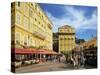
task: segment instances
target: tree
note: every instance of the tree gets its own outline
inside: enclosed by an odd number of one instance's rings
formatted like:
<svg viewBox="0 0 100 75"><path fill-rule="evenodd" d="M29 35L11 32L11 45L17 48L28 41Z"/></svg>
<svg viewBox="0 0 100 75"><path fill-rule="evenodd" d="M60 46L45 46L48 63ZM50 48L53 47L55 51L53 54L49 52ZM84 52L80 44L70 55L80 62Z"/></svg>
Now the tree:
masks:
<svg viewBox="0 0 100 75"><path fill-rule="evenodd" d="M75 40L76 44L80 44L85 42L85 40L83 39L75 38Z"/></svg>

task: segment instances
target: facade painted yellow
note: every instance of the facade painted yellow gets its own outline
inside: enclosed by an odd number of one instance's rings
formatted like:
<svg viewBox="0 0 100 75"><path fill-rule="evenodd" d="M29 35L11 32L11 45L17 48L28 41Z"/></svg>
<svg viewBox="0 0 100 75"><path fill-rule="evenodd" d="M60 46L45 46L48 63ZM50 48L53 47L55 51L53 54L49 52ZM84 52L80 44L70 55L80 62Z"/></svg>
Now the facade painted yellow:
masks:
<svg viewBox="0 0 100 75"><path fill-rule="evenodd" d="M11 5L11 27L12 43L14 40L15 46L18 41L21 45L32 46L38 47L42 46L43 48L52 50L52 23L48 18L44 12L42 10L39 5L40 4L28 2L13 2Z"/></svg>
<svg viewBox="0 0 100 75"><path fill-rule="evenodd" d="M97 37L93 37L93 38L87 41L85 41L85 42L80 44L76 46L73 50L80 51L86 50L87 48L87 50L93 48L93 47L97 47Z"/></svg>
<svg viewBox="0 0 100 75"><path fill-rule="evenodd" d="M58 30L59 36L58 34L59 44L59 52L64 52L71 51L75 46L75 29L70 26L66 25L65 25L61 27L60 26Z"/></svg>
<svg viewBox="0 0 100 75"><path fill-rule="evenodd" d="M83 49L81 50L88 49L93 47L97 47L97 37L95 37L81 44L80 43L80 47Z"/></svg>

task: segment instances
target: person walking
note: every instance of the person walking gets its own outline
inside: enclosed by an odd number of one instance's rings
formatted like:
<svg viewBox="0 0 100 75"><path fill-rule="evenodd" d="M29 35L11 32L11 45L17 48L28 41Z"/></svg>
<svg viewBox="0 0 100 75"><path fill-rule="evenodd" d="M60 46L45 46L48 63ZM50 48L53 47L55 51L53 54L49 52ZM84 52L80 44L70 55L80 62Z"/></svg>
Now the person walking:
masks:
<svg viewBox="0 0 100 75"><path fill-rule="evenodd" d="M71 59L70 64L73 64L74 69L76 65L75 56L71 56L70 61Z"/></svg>
<svg viewBox="0 0 100 75"><path fill-rule="evenodd" d="M85 65L86 57L85 59L84 54L85 53L81 52L80 63L81 63L81 67L84 67Z"/></svg>
<svg viewBox="0 0 100 75"><path fill-rule="evenodd" d="M77 69L78 67L78 57L76 56L74 56L73 59L74 68Z"/></svg>
<svg viewBox="0 0 100 75"><path fill-rule="evenodd" d="M81 67L84 67L85 65L85 60L86 60L84 56L82 57L81 58Z"/></svg>
<svg viewBox="0 0 100 75"><path fill-rule="evenodd" d="M60 64L61 60L60 56L57 57L57 58L57 59Z"/></svg>

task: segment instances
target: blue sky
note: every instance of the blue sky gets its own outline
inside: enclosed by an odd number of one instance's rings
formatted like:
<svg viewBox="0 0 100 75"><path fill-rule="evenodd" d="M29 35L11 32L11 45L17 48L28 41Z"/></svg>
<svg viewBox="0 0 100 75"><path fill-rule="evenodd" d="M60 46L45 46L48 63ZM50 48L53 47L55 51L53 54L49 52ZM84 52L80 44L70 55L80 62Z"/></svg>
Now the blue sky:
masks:
<svg viewBox="0 0 100 75"><path fill-rule="evenodd" d="M76 33L76 37L87 40L91 39L93 37L97 36L97 8L92 6L91 7L89 6L82 6L70 5L66 5L50 4L39 4L40 6L47 15L52 22L53 24L53 32L57 32L58 31L58 27L65 25L69 25L75 28Z"/></svg>

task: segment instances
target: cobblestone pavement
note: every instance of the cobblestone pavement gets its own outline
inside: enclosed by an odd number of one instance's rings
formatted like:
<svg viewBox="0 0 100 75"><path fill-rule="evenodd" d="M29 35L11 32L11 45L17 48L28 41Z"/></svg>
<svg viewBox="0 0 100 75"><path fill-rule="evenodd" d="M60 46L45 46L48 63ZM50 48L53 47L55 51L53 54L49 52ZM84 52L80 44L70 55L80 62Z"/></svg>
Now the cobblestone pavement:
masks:
<svg viewBox="0 0 100 75"><path fill-rule="evenodd" d="M16 73L21 73L34 72L42 72L55 71L59 71L70 70L74 70L75 68L70 64L63 63L59 63L55 62L57 63L53 62L45 62L47 63L42 63L30 65L21 67L16 69ZM82 67L81 67L78 69L86 69ZM88 70L90 68L92 68L88 66Z"/></svg>

